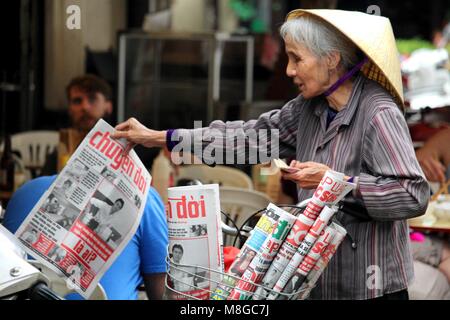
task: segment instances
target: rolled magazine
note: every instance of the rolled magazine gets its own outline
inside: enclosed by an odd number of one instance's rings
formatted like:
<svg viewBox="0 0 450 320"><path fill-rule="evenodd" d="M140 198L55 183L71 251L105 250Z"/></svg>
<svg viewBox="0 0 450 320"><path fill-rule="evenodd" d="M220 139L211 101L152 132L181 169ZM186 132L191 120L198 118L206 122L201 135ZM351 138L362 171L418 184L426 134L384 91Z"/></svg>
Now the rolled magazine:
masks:
<svg viewBox="0 0 450 320"><path fill-rule="evenodd" d="M336 206L332 208L325 207L307 234L306 238L304 238L304 233L300 234L302 225L303 225L302 219L307 217L301 215L299 216L291 231L282 246L267 272L262 281L262 286L259 287L253 297L254 300L262 300L266 298L270 291L275 285L290 262L297 251L301 243L305 241L305 246L303 252L307 249L306 244L310 247L319 236L337 210Z"/></svg>
<svg viewBox="0 0 450 320"><path fill-rule="evenodd" d="M323 252L332 240L336 233L335 229L330 226L328 226L317 240L312 248L299 266L297 270L283 289L283 293L288 294L295 294L306 280L306 278L309 272L315 265L320 258ZM285 296L281 295L278 297L284 298Z"/></svg>
<svg viewBox="0 0 450 320"><path fill-rule="evenodd" d="M308 297L312 289L315 285L327 266L329 262L337 251L337 249L343 241L347 233L347 231L341 226L333 222L330 226L335 230L335 234L331 241L322 253L319 260L317 262L311 269L307 275L306 280L301 286L299 291L301 294L293 298L299 298Z"/></svg>
<svg viewBox="0 0 450 320"><path fill-rule="evenodd" d="M267 299L276 299L293 276L305 257L314 244L320 234L315 231L320 226L325 226L322 222L324 218L330 215L326 220L328 221L337 209L328 207L335 205L340 201L351 191L356 187L356 185L345 181L345 175L341 173L330 170L328 170L317 187L311 200L305 209L302 214L318 223L316 227L310 229L308 233L298 247L297 250L277 280ZM322 219L317 219L323 210L330 210L334 211L333 213L329 212L325 212ZM257 298L261 298L266 294L259 289L257 293Z"/></svg>
<svg viewBox="0 0 450 320"><path fill-rule="evenodd" d="M248 267L250 263L257 254L266 239L272 232L276 226L278 221L280 218L280 212L276 206L270 203L267 208L258 221L251 233L249 237L244 244L236 258L230 267L228 273L224 275L222 283L218 285L211 297L212 300L226 300L240 278Z"/></svg>
<svg viewBox="0 0 450 320"><path fill-rule="evenodd" d="M345 181L345 175L336 171L328 170L323 177L321 181L315 191L311 200L308 204L303 213L306 216L315 221L319 215L325 205L331 206L336 204L340 201L352 190L357 186L353 183Z"/></svg>
<svg viewBox="0 0 450 320"><path fill-rule="evenodd" d="M295 274L300 266L304 259L310 259L312 250L317 250L322 246L330 241L331 237L334 232L331 227L326 227L324 231L320 235L314 232L310 231L288 264L276 283L273 289L270 293L267 299L272 300L277 299L279 293L284 292L284 289L287 284ZM332 209L327 210L328 206L323 209L329 211L331 215L334 210ZM318 255L317 254L312 256L315 257Z"/></svg>
<svg viewBox="0 0 450 320"><path fill-rule="evenodd" d="M271 238L270 233L265 233L265 237L259 237L260 241L259 246L250 244L253 233L242 248L237 258L230 269L230 273L224 276L223 282L216 290L211 298L217 300L234 299L239 300L297 298L299 292L311 290L304 285L314 285L317 280L313 278L309 279L309 273L316 274L323 271L321 268L326 260L322 259L322 254L333 255L340 242L335 245L333 239L334 234L342 235L334 223L327 226L330 220L337 211L337 207L333 207L357 186L346 181L344 174L329 170L325 174L303 212L291 222L292 227L285 240L277 239L277 252L271 251L269 255L266 251L266 239L269 243ZM244 265L241 258L251 253L250 257ZM235 265L241 266L236 272ZM327 250L329 243L331 249ZM277 219L281 219L279 214ZM285 287L289 284L290 288ZM278 208L271 204L274 208ZM297 284L296 280L300 280Z"/></svg>
<svg viewBox="0 0 450 320"><path fill-rule="evenodd" d="M256 284L260 283L270 266L274 258L277 254L297 217L277 207L273 208L279 213L280 217L273 231L261 247L256 256L255 256L228 298L228 300L249 300L251 299L256 288Z"/></svg>

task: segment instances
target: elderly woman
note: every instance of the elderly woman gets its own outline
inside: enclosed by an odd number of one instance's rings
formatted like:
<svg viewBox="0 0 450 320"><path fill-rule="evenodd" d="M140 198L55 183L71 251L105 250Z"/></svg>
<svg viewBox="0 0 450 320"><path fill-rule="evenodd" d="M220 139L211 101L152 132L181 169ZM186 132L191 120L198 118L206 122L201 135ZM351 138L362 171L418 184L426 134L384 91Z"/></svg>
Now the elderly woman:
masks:
<svg viewBox="0 0 450 320"><path fill-rule="evenodd" d="M325 299L408 299L408 283L413 277L412 261L409 247L407 219L424 213L428 204L429 186L416 159L406 123L402 113L403 103L400 70L397 51L391 25L387 18L355 12L332 10L297 10L290 13L281 30L289 60L286 73L298 87L300 95L280 109L264 113L256 120L227 122L215 121L207 128L192 130L183 129L163 131L150 130L133 118L117 126L113 137L129 139L131 145L140 144L149 147L166 145L173 149L173 141L213 129L223 132L230 129L247 131L251 129L278 129L279 153L280 158L297 157L291 165L300 168L298 172L283 175L297 183L299 200L310 198L326 170L332 169L343 173L357 185L356 190L345 199L343 208L336 216L348 231L348 236L336 253L312 293L312 298ZM218 144L231 148L228 144L219 141Z"/></svg>

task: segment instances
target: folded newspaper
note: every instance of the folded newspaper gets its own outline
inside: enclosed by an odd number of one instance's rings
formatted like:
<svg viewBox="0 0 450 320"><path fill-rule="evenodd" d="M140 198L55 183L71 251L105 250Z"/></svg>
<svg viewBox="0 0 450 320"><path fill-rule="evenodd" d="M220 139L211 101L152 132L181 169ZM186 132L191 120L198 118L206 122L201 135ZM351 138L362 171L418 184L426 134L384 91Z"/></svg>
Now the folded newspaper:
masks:
<svg viewBox="0 0 450 320"><path fill-rule="evenodd" d="M168 281L170 292L168 298L174 300L184 300L191 297L204 300L209 299L211 292L216 289L217 284L221 282L223 273L223 242L221 224L221 217L219 193L219 186L215 184L168 188L168 196L167 215L169 235L169 263L170 267Z"/></svg>
<svg viewBox="0 0 450 320"><path fill-rule="evenodd" d="M85 298L89 298L101 278L125 247L134 234L139 224L146 202L148 190L151 182L151 176L133 150L127 155L122 154L127 142L123 140L113 140L109 135L115 130L103 120L99 120L95 126L87 135L49 189L44 194L15 234L29 254L67 280L67 285L77 291Z"/></svg>

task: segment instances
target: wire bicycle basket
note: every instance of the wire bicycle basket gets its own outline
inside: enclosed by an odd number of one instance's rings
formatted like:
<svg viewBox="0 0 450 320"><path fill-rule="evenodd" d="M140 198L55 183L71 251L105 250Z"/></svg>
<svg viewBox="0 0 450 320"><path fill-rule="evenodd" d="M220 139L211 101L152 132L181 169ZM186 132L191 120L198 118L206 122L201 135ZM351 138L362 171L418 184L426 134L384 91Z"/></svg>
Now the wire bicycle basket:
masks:
<svg viewBox="0 0 450 320"><path fill-rule="evenodd" d="M277 300L304 300L308 298L309 294L313 287L308 286L292 293L276 292L271 288L267 287L262 284L257 284L251 281L241 279L240 277L208 268L195 265L177 264L173 262L167 256L166 261L168 269L165 279L165 285L166 291L164 297L168 300L202 300L209 299L214 295L222 295L214 290L220 285L221 287L226 286L224 282L215 280L210 275L214 273L219 275L223 278L227 277L232 279L236 282L243 281L255 290L250 291L239 289L245 291L250 296L254 295L255 291L259 288L263 288L267 292L277 294L278 296ZM201 287L196 284L195 278L202 280L203 283L209 283L208 287ZM221 300L226 300L227 296L223 295ZM230 292L234 287L229 286ZM176 272L170 272L170 270L176 270ZM192 280L186 280L186 278L192 278ZM196 270L196 272L188 271L190 270ZM205 275L201 275L203 270ZM180 291L181 286L184 290Z"/></svg>
<svg viewBox="0 0 450 320"><path fill-rule="evenodd" d="M231 280L230 283L236 284L243 281L246 287L252 290L238 289L249 297L255 298L255 292L257 292L261 287L266 294L276 294L278 300L302 300L307 299L313 287L307 285L293 292L277 292L263 284L243 279L239 276L233 274L222 272L198 265L176 263L170 258L169 251L166 257L167 272L165 279L165 299L186 300L200 300L219 298L216 300L226 300L228 296L215 289L219 287L230 293L236 285L227 285L225 279ZM265 208L255 212L244 222L240 228L229 226L222 222L222 230L225 234L235 236L235 241L240 238L241 242L240 245L243 245L242 238L247 238L251 233L254 226L250 225L251 220L266 209ZM285 205L278 206L293 215L297 216L303 212L307 205L310 199L306 199L297 206Z"/></svg>

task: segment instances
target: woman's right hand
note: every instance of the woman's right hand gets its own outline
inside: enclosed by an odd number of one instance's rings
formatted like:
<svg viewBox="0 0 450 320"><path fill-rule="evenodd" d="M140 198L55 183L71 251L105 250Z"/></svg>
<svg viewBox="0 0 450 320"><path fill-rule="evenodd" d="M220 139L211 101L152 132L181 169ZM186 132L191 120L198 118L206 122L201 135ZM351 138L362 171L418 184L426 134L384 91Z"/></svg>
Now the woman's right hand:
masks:
<svg viewBox="0 0 450 320"><path fill-rule="evenodd" d="M291 160L290 167L299 169L298 171L291 173L282 173L282 177L287 180L290 180L296 183L300 188L305 189L316 189L326 172L331 169L327 165L320 163L310 161L306 162L300 162L295 160Z"/></svg>
<svg viewBox="0 0 450 320"><path fill-rule="evenodd" d="M164 147L166 144L166 131L158 131L147 128L134 118L131 118L126 121L117 125L115 128L115 132L110 136L114 139L124 138L129 141L129 143L125 151L125 154L129 152L134 146L139 144L144 146L148 148L155 147Z"/></svg>

